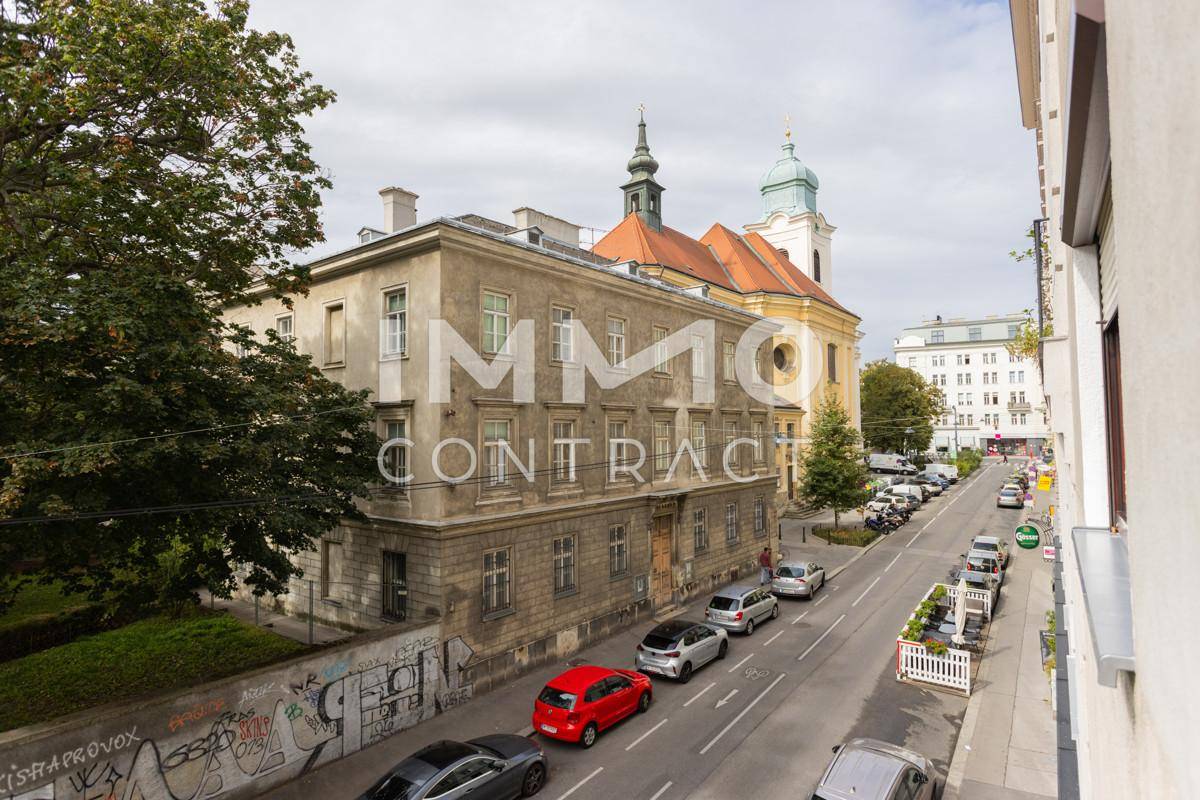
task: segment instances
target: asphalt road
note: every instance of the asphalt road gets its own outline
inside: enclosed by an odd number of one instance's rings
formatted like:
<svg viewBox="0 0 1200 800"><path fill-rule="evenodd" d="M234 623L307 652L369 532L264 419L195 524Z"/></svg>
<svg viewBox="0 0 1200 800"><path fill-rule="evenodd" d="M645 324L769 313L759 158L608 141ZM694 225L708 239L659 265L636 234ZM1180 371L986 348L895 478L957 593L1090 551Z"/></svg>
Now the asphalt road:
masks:
<svg viewBox="0 0 1200 800"><path fill-rule="evenodd" d="M995 508L994 498L1005 469L990 462L975 475L925 504L906 525L851 564L811 600L781 600L781 616L760 626L751 637L732 636L727 658L700 669L687 686L656 679L654 704L646 715L634 715L604 734L590 751L541 737L552 770L542 798L640 798L646 800L740 797L750 791L759 797L809 796L830 758L831 746L859 735L900 743L935 760L944 777L967 701L962 697L899 683L895 678L895 638L909 614L933 582L943 580L975 534L1009 535L1022 511ZM492 732L528 732L533 699L545 680L567 665L549 665L461 707L273 791L270 798L354 797L391 765L429 741L442 738L470 738ZM642 627L614 637L570 659L614 666L632 666L634 646L646 630ZM702 605L687 616L700 619Z"/></svg>

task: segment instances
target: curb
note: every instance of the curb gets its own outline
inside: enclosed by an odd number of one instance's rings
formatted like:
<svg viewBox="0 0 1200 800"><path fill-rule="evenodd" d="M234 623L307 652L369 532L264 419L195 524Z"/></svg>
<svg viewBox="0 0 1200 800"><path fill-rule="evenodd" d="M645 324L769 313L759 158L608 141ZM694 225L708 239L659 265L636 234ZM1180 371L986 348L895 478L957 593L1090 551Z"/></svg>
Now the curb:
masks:
<svg viewBox="0 0 1200 800"><path fill-rule="evenodd" d="M942 795L942 800L958 800L959 792L965 773L965 768L969 746L973 739L983 695L978 692L974 692L969 699L960 730L955 742L955 750L948 771Z"/></svg>
<svg viewBox="0 0 1200 800"><path fill-rule="evenodd" d="M868 553L871 550L887 539L887 535L881 535L869 544L863 547L859 553L852 557L849 561L830 572L827 578L830 581L838 577L842 572Z"/></svg>

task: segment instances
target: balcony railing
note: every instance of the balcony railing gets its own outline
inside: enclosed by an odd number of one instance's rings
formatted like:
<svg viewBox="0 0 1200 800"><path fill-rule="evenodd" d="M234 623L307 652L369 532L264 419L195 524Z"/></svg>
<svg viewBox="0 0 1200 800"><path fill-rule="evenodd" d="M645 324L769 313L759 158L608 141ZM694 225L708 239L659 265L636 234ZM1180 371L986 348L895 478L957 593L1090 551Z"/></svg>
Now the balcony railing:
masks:
<svg viewBox="0 0 1200 800"><path fill-rule="evenodd" d="M1011 402L1006 405L1009 412L1028 412L1032 411L1032 406L1030 402Z"/></svg>

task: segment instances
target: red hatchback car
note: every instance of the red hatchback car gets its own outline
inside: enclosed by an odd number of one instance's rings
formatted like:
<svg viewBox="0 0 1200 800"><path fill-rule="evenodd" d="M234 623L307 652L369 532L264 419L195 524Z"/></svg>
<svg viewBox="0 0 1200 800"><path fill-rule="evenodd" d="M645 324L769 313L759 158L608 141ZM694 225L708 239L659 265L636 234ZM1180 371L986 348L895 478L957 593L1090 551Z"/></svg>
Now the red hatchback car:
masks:
<svg viewBox="0 0 1200 800"><path fill-rule="evenodd" d="M617 670L596 666L581 666L570 669L550 681L542 690L535 702L532 723L537 732L563 741L577 742L586 748L595 744L598 733L637 711L644 712L649 708L652 698L651 679L646 676L631 670Z"/></svg>

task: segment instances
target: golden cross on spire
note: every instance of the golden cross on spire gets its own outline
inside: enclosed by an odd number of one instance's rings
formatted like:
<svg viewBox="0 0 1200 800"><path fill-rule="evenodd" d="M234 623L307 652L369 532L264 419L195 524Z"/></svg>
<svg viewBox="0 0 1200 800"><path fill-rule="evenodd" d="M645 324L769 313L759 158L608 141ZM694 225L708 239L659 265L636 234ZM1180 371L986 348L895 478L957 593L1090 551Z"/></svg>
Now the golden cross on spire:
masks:
<svg viewBox="0 0 1200 800"><path fill-rule="evenodd" d="M785 135L786 139L790 142L792 131L791 133L790 120L790 114L785 113Z"/></svg>
<svg viewBox="0 0 1200 800"><path fill-rule="evenodd" d="M639 112L640 117L644 120L644 112L646 107L644 103L639 103L636 108Z"/></svg>

